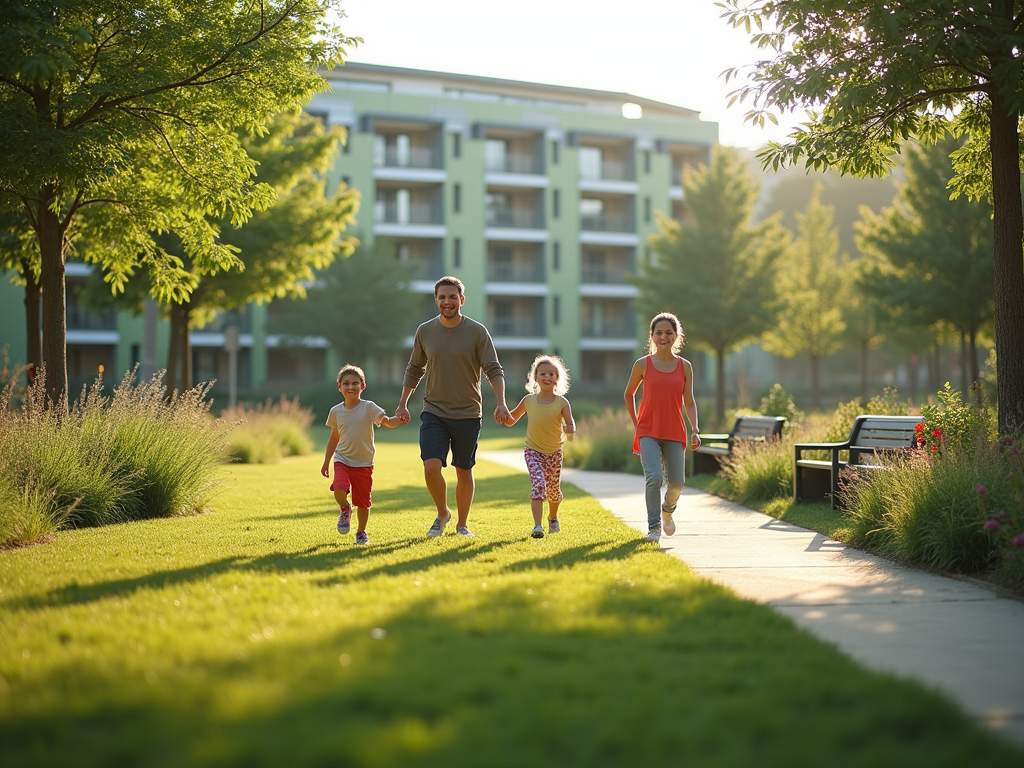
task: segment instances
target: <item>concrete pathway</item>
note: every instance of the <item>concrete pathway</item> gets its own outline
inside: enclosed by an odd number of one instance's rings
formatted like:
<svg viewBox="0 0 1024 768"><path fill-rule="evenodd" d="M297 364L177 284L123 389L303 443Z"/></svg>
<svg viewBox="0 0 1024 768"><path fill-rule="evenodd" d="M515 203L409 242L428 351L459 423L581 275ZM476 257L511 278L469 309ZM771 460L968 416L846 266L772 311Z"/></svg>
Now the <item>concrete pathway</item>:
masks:
<svg viewBox="0 0 1024 768"><path fill-rule="evenodd" d="M741 597L771 606L820 638L830 642L867 667L914 678L948 694L973 717L1020 744L1024 744L1024 602L1002 598L986 587L907 568L829 539L822 534L790 524L697 490L685 489L675 513L677 534L660 539L663 551L686 562L698 574L726 586ZM646 535L647 525L643 477L635 475L581 471L566 468L562 478L590 494L617 517ZM478 457L526 471L521 451L479 452Z"/></svg>

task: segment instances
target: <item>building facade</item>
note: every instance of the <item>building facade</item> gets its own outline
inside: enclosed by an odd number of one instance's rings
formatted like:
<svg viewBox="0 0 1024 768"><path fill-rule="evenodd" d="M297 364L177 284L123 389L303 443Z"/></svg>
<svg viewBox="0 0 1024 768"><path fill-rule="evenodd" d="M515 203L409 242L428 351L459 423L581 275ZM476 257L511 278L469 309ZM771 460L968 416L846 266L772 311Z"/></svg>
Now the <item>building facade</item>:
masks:
<svg viewBox="0 0 1024 768"><path fill-rule="evenodd" d="M717 137L717 124L701 120L695 111L626 94L351 63L325 75L333 91L315 96L306 110L331 125L345 125L349 138L328 176L329 190L343 183L360 190L362 201L354 233L366 247L382 237L391 240L396 257L415 266L414 292L422 296L423 318L436 314L431 300L434 281L444 274L456 274L466 285L465 313L487 324L511 382L525 377L529 363L538 352L554 352L566 359L577 391L620 389L646 330L632 308L637 291L627 279L651 253L647 240L656 230L656 210L678 219L685 213L681 176L685 166L706 162ZM262 391L332 378L338 364L322 340L312 338L299 348L267 332L268 307L254 306L193 332L195 380L226 377L225 324L239 325L239 387L244 391ZM82 309L75 297L88 268L68 264L69 375L75 383L93 378L99 365L119 376L135 362L147 367L166 365L166 329L156 319ZM20 301L0 301L3 338L15 360L24 358L24 319L18 315ZM398 382L405 367L403 358L371 363L377 377ZM5 285L2 296L19 297L18 289Z"/></svg>

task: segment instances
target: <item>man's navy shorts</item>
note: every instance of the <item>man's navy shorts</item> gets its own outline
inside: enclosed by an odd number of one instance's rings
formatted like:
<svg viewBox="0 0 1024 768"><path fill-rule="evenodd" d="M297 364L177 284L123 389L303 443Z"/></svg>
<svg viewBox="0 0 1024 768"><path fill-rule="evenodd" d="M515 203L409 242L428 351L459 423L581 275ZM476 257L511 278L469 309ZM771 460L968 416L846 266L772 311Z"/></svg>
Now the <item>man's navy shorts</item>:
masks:
<svg viewBox="0 0 1024 768"><path fill-rule="evenodd" d="M459 469L470 469L474 466L481 428L481 419L451 419L443 418L429 412L422 412L419 439L422 460L439 459L443 466L447 466L447 459L450 450L452 457L452 464Z"/></svg>

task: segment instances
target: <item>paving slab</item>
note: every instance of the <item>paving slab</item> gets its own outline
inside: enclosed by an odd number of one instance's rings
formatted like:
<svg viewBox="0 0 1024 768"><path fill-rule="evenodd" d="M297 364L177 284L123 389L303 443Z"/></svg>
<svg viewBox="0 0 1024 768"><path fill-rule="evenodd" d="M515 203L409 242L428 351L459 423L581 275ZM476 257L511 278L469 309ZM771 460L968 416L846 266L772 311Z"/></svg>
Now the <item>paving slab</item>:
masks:
<svg viewBox="0 0 1024 768"><path fill-rule="evenodd" d="M766 604L869 668L913 678L948 695L978 721L1019 744L1024 744L1024 664L1020 663L1024 642L1024 602L1005 598L985 586L905 567L829 539L820 533L804 529L697 490L685 489L676 510L677 533L661 539L662 550L686 562L697 574L730 588L742 598ZM565 468L562 479L591 495L615 516L645 535L647 528L643 478L637 475L583 471ZM480 452L478 457L526 472L521 451Z"/></svg>

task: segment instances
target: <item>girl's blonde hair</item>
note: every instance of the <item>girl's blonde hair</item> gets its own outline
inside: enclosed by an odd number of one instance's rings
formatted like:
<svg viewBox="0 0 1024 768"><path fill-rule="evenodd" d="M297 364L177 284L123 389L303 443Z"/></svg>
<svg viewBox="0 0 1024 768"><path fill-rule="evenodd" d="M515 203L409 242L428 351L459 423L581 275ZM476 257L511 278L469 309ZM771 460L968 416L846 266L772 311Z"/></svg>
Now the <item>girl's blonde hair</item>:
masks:
<svg viewBox="0 0 1024 768"><path fill-rule="evenodd" d="M653 340L653 335L655 327L659 322L667 321L672 324L677 335L676 340L672 348L672 352L676 355L680 351L685 341L685 334L681 324L677 316L669 312L660 312L652 320L650 324L647 342L648 350L648 354L654 354L657 348Z"/></svg>
<svg viewBox="0 0 1024 768"><path fill-rule="evenodd" d="M538 355L531 365L525 388L531 394L539 393L540 389L535 377L536 370L540 364L547 363L553 366L557 373L557 380L554 389L554 395L564 395L570 390L570 376L563 360L558 355Z"/></svg>

